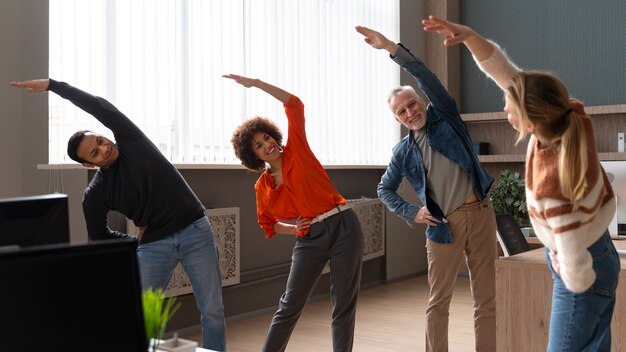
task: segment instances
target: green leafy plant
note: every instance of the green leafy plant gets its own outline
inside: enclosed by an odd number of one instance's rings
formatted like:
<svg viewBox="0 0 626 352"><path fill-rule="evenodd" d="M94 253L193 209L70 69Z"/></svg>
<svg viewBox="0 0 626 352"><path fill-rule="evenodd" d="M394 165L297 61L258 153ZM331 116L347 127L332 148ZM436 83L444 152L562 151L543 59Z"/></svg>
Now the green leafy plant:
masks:
<svg viewBox="0 0 626 352"><path fill-rule="evenodd" d="M500 214L508 213L512 215L520 227L526 227L530 225L527 209L525 194L525 188L524 179L520 177L520 173L507 170L503 170L499 175L499 181L497 185L491 188L489 194L491 198L495 213Z"/></svg>
<svg viewBox="0 0 626 352"><path fill-rule="evenodd" d="M170 319L178 309L180 307L180 303L176 303L174 296L166 299L162 289L151 289L144 290L142 294L142 300L145 326L148 343L149 345L152 340L152 350L156 350L158 343L162 338L167 324Z"/></svg>

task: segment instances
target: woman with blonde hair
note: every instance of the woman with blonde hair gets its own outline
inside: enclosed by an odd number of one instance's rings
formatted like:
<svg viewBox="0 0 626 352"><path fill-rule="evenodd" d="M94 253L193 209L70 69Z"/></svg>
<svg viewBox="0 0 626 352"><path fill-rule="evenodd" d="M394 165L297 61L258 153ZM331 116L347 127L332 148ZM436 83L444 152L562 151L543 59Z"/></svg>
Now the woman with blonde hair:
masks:
<svg viewBox="0 0 626 352"><path fill-rule="evenodd" d="M620 261L607 229L615 211L614 193L598 159L591 120L580 101L571 99L563 83L554 74L538 71L523 71L516 67L495 43L484 38L468 27L431 16L422 22L425 31L445 34L444 46L464 43L471 52L479 68L498 84L505 94L505 110L509 122L518 132L518 143L530 134L526 163L526 196L530 219L538 237L546 247L547 258L554 280L548 351L609 351L611 347L610 326L614 308Z"/></svg>

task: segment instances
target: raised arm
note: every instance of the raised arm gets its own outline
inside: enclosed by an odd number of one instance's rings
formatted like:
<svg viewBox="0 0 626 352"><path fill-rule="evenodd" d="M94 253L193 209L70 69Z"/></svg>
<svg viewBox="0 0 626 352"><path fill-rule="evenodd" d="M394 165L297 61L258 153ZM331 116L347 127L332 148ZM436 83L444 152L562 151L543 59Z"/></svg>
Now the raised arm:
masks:
<svg viewBox="0 0 626 352"><path fill-rule="evenodd" d="M259 79L255 79L243 76L236 75L232 74L222 75L222 77L233 80L237 83L247 88L251 87L255 87L264 91L283 103L284 104L288 102L292 94L280 88L265 82Z"/></svg>
<svg viewBox="0 0 626 352"><path fill-rule="evenodd" d="M40 93L48 90L55 93L61 97L68 100L81 109L94 117L113 132L118 143L120 138L133 138L144 135L141 131L131 120L105 99L91 94L68 84L64 82L57 81L53 79L38 79L19 82L10 82L9 85L15 87L24 89L30 93Z"/></svg>
<svg viewBox="0 0 626 352"><path fill-rule="evenodd" d="M394 42L390 40L380 33L367 27L361 26L356 26L355 28L357 32L361 34L365 37L364 40L369 45L378 50L383 49L389 52L390 55L394 56L398 49L398 45Z"/></svg>
<svg viewBox="0 0 626 352"><path fill-rule="evenodd" d="M494 45L489 41L475 32L472 28L455 23L433 16L429 16L429 18L421 21L426 32L435 32L443 35L447 37L443 43L446 46L451 46L463 43L465 44L472 54L478 61L482 61L488 59L492 54L494 50Z"/></svg>
<svg viewBox="0 0 626 352"><path fill-rule="evenodd" d="M521 70L511 62L500 48L496 44L480 35L471 28L433 16L429 16L429 18L422 21L425 31L438 33L448 37L443 42L445 46L450 46L462 43L470 50L479 68L498 84L502 89L506 89L509 84L512 77Z"/></svg>
<svg viewBox="0 0 626 352"><path fill-rule="evenodd" d="M357 26L355 28L357 32L365 37L365 42L376 49L383 49L390 53L390 58L406 71L414 77L421 90L424 92L430 101L430 105L435 108L445 112L444 116L450 119L450 121L455 120L454 124L458 124L461 129L462 122L454 100L447 90L433 72L416 56L407 48L401 44L397 44L388 39L380 33L367 27Z"/></svg>
<svg viewBox="0 0 626 352"><path fill-rule="evenodd" d="M32 80L17 82L10 82L9 85L13 87L26 89L25 90L30 93L39 93L47 91L49 86L49 79L35 79L37 80Z"/></svg>

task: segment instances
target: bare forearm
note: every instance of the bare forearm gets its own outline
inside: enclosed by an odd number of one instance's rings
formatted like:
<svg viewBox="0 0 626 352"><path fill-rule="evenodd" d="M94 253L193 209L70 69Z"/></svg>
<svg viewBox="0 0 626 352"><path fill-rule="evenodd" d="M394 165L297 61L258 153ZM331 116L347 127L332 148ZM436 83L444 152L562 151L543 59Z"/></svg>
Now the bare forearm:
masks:
<svg viewBox="0 0 626 352"><path fill-rule="evenodd" d="M295 234L296 232L296 226L294 225L281 222L277 222L274 226L274 231L278 234Z"/></svg>
<svg viewBox="0 0 626 352"><path fill-rule="evenodd" d="M255 87L264 91L283 103L284 104L290 99L292 94L280 88L263 81L257 78L254 83Z"/></svg>
<svg viewBox="0 0 626 352"><path fill-rule="evenodd" d="M398 49L398 44L390 40L387 40L387 42L384 46L384 49L390 53L390 55L395 56L396 53Z"/></svg>
<svg viewBox="0 0 626 352"><path fill-rule="evenodd" d="M383 49L389 52L393 57L398 49L398 45L394 42L385 37L382 33L364 26L356 26L355 28L357 32L364 36L364 41L368 44L374 48L379 50Z"/></svg>

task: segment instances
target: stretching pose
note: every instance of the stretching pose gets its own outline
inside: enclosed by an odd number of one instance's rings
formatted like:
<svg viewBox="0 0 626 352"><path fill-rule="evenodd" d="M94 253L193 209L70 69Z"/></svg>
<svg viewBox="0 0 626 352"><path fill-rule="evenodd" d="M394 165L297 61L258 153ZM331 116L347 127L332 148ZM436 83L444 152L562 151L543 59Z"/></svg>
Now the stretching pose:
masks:
<svg viewBox="0 0 626 352"><path fill-rule="evenodd" d="M275 124L266 118L256 117L245 122L234 131L232 143L236 154L246 168L262 173L255 185L258 222L268 238L281 234L296 235L296 243L293 249L291 268L285 292L280 298L279 307L274 316L262 351L284 351L297 321L327 261L330 260L331 298L333 303L332 322L333 351L352 351L357 300L360 281L363 251L363 237L361 227L356 215L332 184L328 176L308 145L305 130L304 105L297 97L279 88L259 80L235 75L224 75L245 87L257 87L283 103L288 121L288 141L282 146L282 134ZM284 222L278 219L295 220L295 225Z"/></svg>
<svg viewBox="0 0 626 352"><path fill-rule="evenodd" d="M76 132L68 141L68 156L86 167L100 167L84 192L83 209L89 237L94 240L126 238L131 235L111 230L107 225L107 215L110 210L116 210L132 220L140 228L139 243L137 250L142 287L166 288L178 262L182 263L189 277L201 316L203 347L221 351L226 350L225 326L221 287L221 273L219 268L218 253L210 223L204 213L204 207L177 170L133 122L105 99L94 96L67 84L50 79L43 79L20 82L10 82L11 86L24 88L29 92L44 92L49 90L70 101L86 112L92 115L105 126L113 131L116 143L99 134L84 130Z"/></svg>
<svg viewBox="0 0 626 352"><path fill-rule="evenodd" d="M411 226L415 223L427 223L426 239L430 293L426 316L425 351L448 351L448 337L449 308L460 263L465 257L468 265L474 305L475 351L495 351L495 280L496 228L495 216L487 193L494 179L483 169L473 151L471 139L458 111L454 100L433 73L415 56L401 44L396 44L377 31L364 27L356 27L357 31L365 37L365 42L376 49L384 49L391 55L391 59L413 76L430 101L427 107L411 86L398 87L392 90L387 101L395 119L410 131L394 148L392 159L378 186L378 195L390 210L400 216ZM404 200L397 191L404 176L420 199L421 208Z"/></svg>
<svg viewBox="0 0 626 352"><path fill-rule="evenodd" d="M480 69L493 79L504 92L508 122L518 131L518 142L531 133L526 160L526 197L530 219L538 237L546 247L548 263L552 270L554 280L548 351L609 351L611 346L610 325L613 313L620 261L607 230L615 211L614 193L598 159L591 118L586 114L582 103L571 99L565 87L557 77L547 72L519 70L496 44L484 38L468 27L431 16L423 22L425 30L440 33L446 36L445 45L465 44L472 54Z"/></svg>

